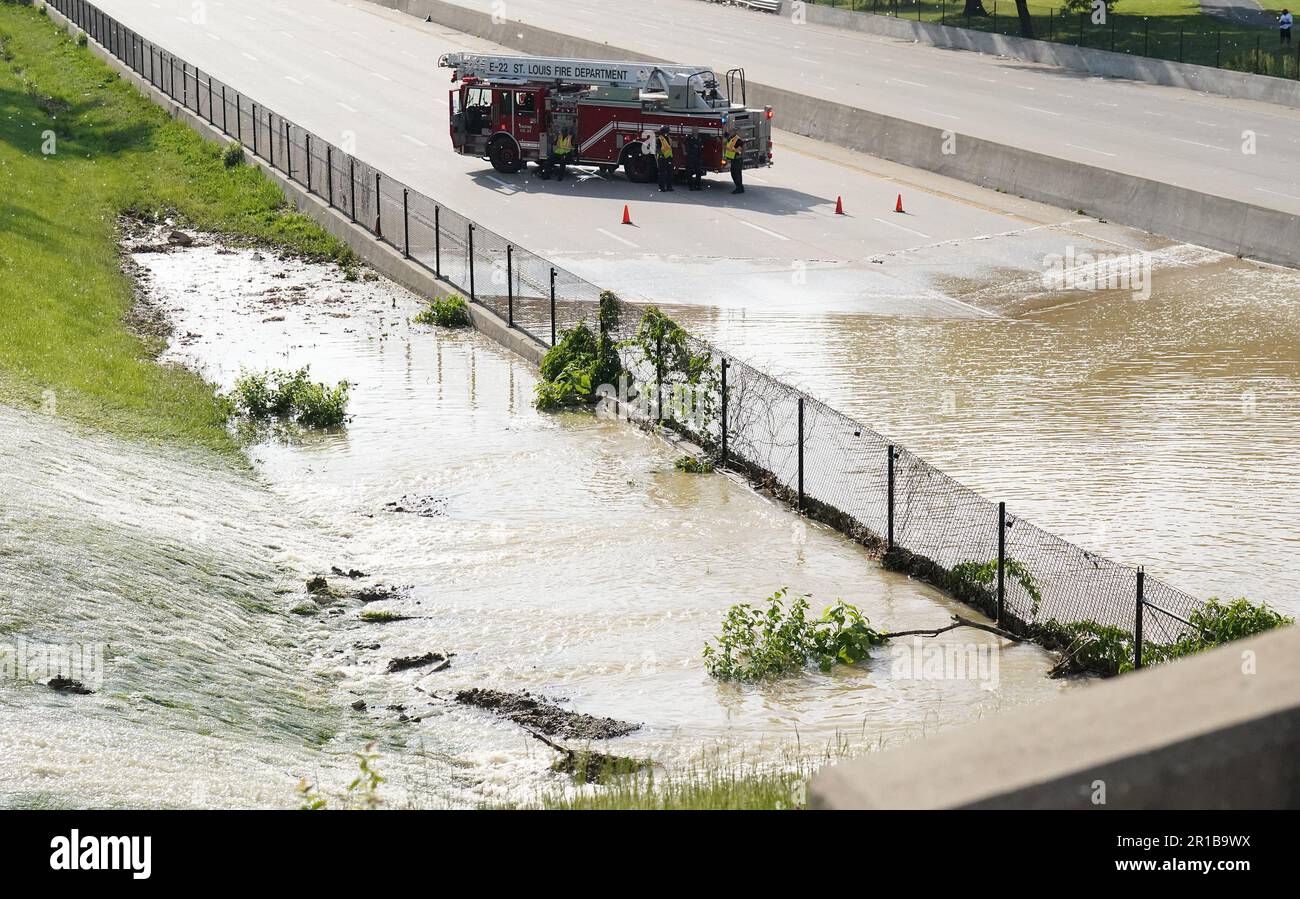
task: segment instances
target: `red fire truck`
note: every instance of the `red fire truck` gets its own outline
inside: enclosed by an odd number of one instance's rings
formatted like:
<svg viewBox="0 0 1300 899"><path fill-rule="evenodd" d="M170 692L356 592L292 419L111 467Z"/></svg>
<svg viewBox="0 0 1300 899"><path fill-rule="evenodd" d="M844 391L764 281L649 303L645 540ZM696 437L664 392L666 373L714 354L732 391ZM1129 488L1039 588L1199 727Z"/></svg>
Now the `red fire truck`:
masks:
<svg viewBox="0 0 1300 899"><path fill-rule="evenodd" d="M710 68L669 64L456 53L442 55L439 65L453 70L452 81L459 84L450 93L450 131L455 151L488 159L497 171L514 174L531 161L538 163L540 176L549 178L551 149L565 127L574 139L570 164L595 166L608 173L623 165L631 182L653 182L657 177L654 142L661 128L668 127L677 171L685 168L684 137L696 128L703 142L702 160L706 171L719 172L726 168L722 149L732 129L743 137L745 168L772 165L771 108L746 108L744 70L734 68L726 73L726 92Z"/></svg>

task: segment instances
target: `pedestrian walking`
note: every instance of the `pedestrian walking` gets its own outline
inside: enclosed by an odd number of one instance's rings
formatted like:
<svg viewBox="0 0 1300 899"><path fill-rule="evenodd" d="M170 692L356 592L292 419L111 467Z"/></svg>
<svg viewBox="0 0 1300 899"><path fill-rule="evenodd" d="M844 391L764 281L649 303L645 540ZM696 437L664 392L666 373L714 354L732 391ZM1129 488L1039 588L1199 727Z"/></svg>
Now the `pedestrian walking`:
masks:
<svg viewBox="0 0 1300 899"><path fill-rule="evenodd" d="M730 134L724 149L724 160L729 163L734 186L733 194L744 194L743 177L743 154L744 140L738 132L732 130Z"/></svg>
<svg viewBox="0 0 1300 899"><path fill-rule="evenodd" d="M1280 32L1280 43L1287 46L1291 46L1291 34L1293 22L1293 17L1288 9L1284 9L1278 19Z"/></svg>
<svg viewBox="0 0 1300 899"><path fill-rule="evenodd" d="M670 192L674 189L672 184L673 174L673 150L669 137L669 130L667 126L663 126L660 130L658 135L656 158L658 171L659 191L664 192Z"/></svg>

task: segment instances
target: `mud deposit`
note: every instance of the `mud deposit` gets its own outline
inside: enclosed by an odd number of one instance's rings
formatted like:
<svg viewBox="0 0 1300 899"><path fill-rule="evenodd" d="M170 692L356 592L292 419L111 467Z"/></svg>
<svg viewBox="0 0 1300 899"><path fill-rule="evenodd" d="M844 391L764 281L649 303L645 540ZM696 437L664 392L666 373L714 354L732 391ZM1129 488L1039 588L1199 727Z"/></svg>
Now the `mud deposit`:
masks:
<svg viewBox="0 0 1300 899"><path fill-rule="evenodd" d="M627 735L640 729L641 725L570 711L523 691L519 693L508 693L489 689L474 688L457 692L455 700L459 703L491 711L498 716L545 735L586 741L608 739Z"/></svg>

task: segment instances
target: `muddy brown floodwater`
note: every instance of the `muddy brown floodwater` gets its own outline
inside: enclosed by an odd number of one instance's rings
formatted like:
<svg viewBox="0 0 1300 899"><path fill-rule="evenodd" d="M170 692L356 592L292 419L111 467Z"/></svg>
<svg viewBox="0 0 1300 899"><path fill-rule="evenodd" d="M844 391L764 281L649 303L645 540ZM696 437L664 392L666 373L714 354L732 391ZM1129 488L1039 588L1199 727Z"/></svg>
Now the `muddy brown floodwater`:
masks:
<svg viewBox="0 0 1300 899"><path fill-rule="evenodd" d="M1122 291L1044 291L1037 275L1001 287L983 285L962 297L998 317L916 317L831 314L775 306L745 310L674 309L679 318L739 357L784 378L913 450L951 475L1051 532L1116 560L1145 566L1160 578L1199 596L1246 597L1300 614L1300 274L1185 246L1156 259L1149 298Z"/></svg>
<svg viewBox="0 0 1300 899"><path fill-rule="evenodd" d="M265 433L249 447L255 473L246 475L203 457L80 433L53 416L0 411L0 464L18 487L5 501L0 632L11 638L108 643L103 682L92 696L71 696L33 685L0 684L0 803L30 805L294 805L299 777L316 781L336 805L362 745L377 739L392 802L434 806L526 801L567 781L548 769L554 755L507 716L454 700L463 690L497 690L619 724L597 749L675 769L716 751L758 762L787 762L794 747L814 756L839 739L864 748L909 739L1011 706L1045 700L1072 685L1045 677L1053 659L1034 645L1003 645L988 633L953 631L932 642L949 657L921 656L911 644L879 650L869 662L761 686L718 685L704 673L700 652L732 602L759 601L781 586L813 594L816 607L843 596L882 627L913 628L944 624L957 606L929 587L881 570L857 545L795 516L729 476L678 473L671 446L632 427L583 414L541 415L531 407L535 375L527 364L476 334L441 332L410 322L421 302L384 281L347 282L334 270L201 244L175 252L139 254L149 292L176 327L166 359L192 366L226 389L244 369L310 365L313 378L353 382L350 423L334 433Z"/></svg>

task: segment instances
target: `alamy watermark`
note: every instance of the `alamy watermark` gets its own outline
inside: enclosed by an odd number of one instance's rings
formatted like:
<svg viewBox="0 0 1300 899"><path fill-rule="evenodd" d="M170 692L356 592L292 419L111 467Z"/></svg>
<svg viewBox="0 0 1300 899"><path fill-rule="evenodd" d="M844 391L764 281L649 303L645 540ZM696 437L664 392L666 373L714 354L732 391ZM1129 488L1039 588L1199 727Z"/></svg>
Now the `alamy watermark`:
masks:
<svg viewBox="0 0 1300 899"><path fill-rule="evenodd" d="M910 642L891 641L891 677L902 680L942 681L965 680L976 683L981 690L996 691L1000 684L1000 655L998 646L990 643L934 643L915 636Z"/></svg>
<svg viewBox="0 0 1300 899"><path fill-rule="evenodd" d="M1138 299L1149 299L1151 292L1152 256L1145 252L1127 253L1079 252L1072 246L1068 246L1064 254L1049 254L1043 258L1042 286L1049 290L1091 291L1122 290L1131 292Z"/></svg>
<svg viewBox="0 0 1300 899"><path fill-rule="evenodd" d="M18 637L10 641L0 641L0 681L15 682L37 682L54 678L76 681L96 691L103 686L105 644L86 643L47 644Z"/></svg>

